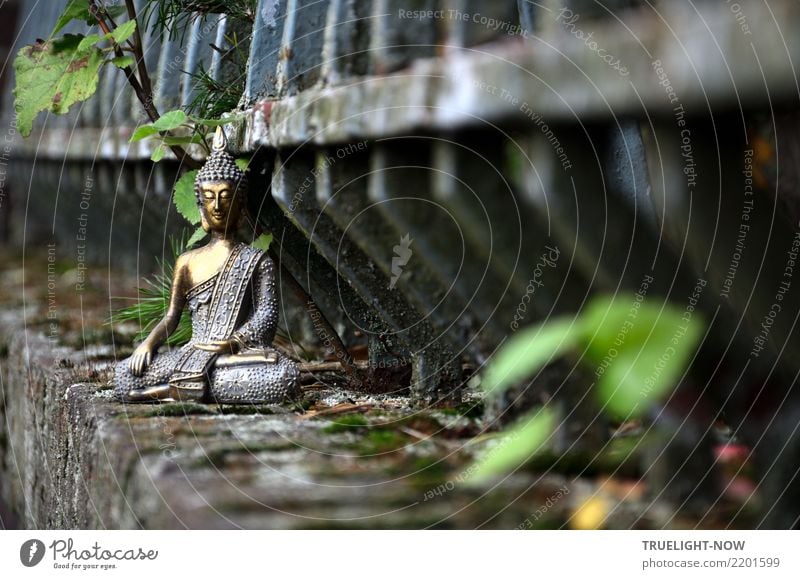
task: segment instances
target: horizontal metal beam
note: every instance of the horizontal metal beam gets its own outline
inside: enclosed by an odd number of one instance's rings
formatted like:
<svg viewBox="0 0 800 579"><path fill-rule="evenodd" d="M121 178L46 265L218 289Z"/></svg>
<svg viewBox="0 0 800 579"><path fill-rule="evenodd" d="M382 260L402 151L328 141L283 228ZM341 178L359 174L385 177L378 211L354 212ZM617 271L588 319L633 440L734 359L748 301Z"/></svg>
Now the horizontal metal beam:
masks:
<svg viewBox="0 0 800 579"><path fill-rule="evenodd" d="M743 2L733 5L719 2L669 3L598 20L582 19L580 14L542 8L537 31L514 35L497 42L472 47L442 46L441 56L414 60L410 67L391 74L338 79L339 86L326 86L325 79L293 96L258 102L249 109L232 145L242 151L253 151L260 147L281 148L310 144L327 146L359 140L434 131L447 131L489 123L512 123L522 129L539 130L543 123L574 124L590 120L675 114L676 107L682 107L687 116L704 116L721 110L773 105L781 101L798 100L800 90L793 62L800 62L800 4L790 0L771 0L767 2ZM152 142L127 144L132 127L83 128L79 122L77 127L44 129L41 141L35 135L14 147L18 155L57 159L90 158L145 160L152 152Z"/></svg>
<svg viewBox="0 0 800 579"><path fill-rule="evenodd" d="M721 108L756 106L798 96L798 83L793 65L800 57L800 37L792 31L800 30L800 3L785 0L760 3L741 2L736 13L727 3L665 3L654 10L628 14L627 19L580 20L580 14L552 11L542 16L542 32L478 47L447 50L442 57L416 60L410 67L394 74L357 78L339 87L318 86L291 97L275 101L262 101L250 109L240 142L243 149L292 147L308 143L320 145L434 130L446 130L489 122L532 122L544 118L547 122L574 123L597 117L672 115L676 106L682 105L688 114L706 115Z"/></svg>

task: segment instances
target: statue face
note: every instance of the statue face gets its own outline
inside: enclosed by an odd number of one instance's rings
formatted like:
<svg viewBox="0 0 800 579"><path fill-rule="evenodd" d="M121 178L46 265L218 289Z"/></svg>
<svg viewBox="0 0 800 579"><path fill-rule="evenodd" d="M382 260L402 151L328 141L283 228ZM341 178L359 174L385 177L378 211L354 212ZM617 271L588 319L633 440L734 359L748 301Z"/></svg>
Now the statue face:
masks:
<svg viewBox="0 0 800 579"><path fill-rule="evenodd" d="M240 216L241 208L239 197L235 189L235 185L228 182L221 181L219 182L205 182L200 184L200 206L203 228L207 231L218 231L225 232L228 228L232 229L236 227Z"/></svg>

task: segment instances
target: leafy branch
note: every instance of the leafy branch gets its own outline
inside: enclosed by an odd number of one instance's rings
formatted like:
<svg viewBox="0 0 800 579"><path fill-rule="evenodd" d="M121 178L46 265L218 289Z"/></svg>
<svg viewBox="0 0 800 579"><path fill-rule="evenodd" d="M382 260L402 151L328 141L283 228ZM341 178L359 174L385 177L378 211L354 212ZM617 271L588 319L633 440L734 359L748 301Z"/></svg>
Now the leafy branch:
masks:
<svg viewBox="0 0 800 579"><path fill-rule="evenodd" d="M126 24L133 23L134 40L130 43L130 48L134 55L140 79L136 77L135 73L129 65L122 68L130 85L151 121L155 124L162 118L155 105L152 84L146 69L146 64L143 53L140 35L138 31L136 12L132 0L126 0L126 8L129 20ZM156 150L162 154L153 161L163 159L164 146L168 146L178 160L191 168L199 168L199 163L186 153L181 143L177 142L172 144L162 143ZM117 29L110 15L99 9L94 0L89 0L89 9L100 27L107 34L112 33L112 29L106 21L107 16L112 26ZM114 51L118 58L122 58L122 49L117 41L112 40ZM164 129L160 134L164 138L169 138L168 129Z"/></svg>
<svg viewBox="0 0 800 579"><path fill-rule="evenodd" d="M154 103L152 84L146 70L134 6L131 1L126 1L128 20L118 26L113 17L121 14L119 7L100 6L93 0L70 0L47 40L39 40L33 45L21 48L14 61L17 82L14 91L15 105L20 133L24 136L31 135L34 118L41 112L48 111L57 114L66 114L72 105L87 100L97 91L100 67L110 64L120 68L151 121L156 123L161 117ZM68 34L55 38L56 34L75 19L100 27L101 34ZM199 168L199 163L190 157L179 143L167 144L176 158L190 168ZM133 63L138 68L138 78L132 67ZM163 138L171 136L164 131Z"/></svg>

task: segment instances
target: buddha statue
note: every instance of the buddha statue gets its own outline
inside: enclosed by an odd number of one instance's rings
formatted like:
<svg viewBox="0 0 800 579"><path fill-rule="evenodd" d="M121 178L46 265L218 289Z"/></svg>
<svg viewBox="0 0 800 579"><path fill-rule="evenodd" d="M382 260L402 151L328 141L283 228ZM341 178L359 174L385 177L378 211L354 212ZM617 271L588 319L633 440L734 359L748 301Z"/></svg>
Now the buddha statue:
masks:
<svg viewBox="0 0 800 579"><path fill-rule="evenodd" d="M279 298L273 262L265 252L235 240L235 234L246 211L247 179L226 149L224 133L218 128L211 154L196 176L194 188L201 215L201 225L211 238L206 246L184 252L176 261L169 304L165 315L129 358L116 363L113 390L119 400L127 402L148 402L160 400L190 400L231 404L238 403L277 403L299 396L299 372L294 362L271 347L279 317ZM184 306L189 308L192 321L192 338L180 348L161 348L178 325Z"/></svg>

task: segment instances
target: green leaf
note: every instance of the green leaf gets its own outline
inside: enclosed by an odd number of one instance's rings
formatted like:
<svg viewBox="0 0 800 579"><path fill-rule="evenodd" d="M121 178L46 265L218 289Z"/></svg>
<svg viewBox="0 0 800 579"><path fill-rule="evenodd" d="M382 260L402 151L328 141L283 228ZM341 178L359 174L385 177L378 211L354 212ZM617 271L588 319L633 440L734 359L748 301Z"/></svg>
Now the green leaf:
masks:
<svg viewBox="0 0 800 579"><path fill-rule="evenodd" d="M199 144L205 142L201 135L195 135L197 134L189 136L166 136L162 138L162 142L167 145L176 145Z"/></svg>
<svg viewBox="0 0 800 579"><path fill-rule="evenodd" d="M488 391L502 390L526 378L549 362L553 361L566 351L577 346L583 337L583 326L578 320L558 319L539 325L525 328L506 342L500 351L490 362L481 386Z"/></svg>
<svg viewBox="0 0 800 579"><path fill-rule="evenodd" d="M605 297L595 298L589 305L582 316L586 321L588 349L586 356L596 363L608 354L608 350L632 347L644 343L653 330L662 327L665 319L661 320L661 307L652 305L633 295L624 294L613 297Z"/></svg>
<svg viewBox="0 0 800 579"><path fill-rule="evenodd" d="M595 366L595 372L598 376L596 396L606 412L619 419L626 419L640 416L669 393L686 369L701 337L704 323L695 313L689 322L682 320L682 311L668 305L650 305L642 302L634 309L630 309L636 298L627 296L622 299L597 301L589 315L597 331L586 356ZM608 315L602 318L604 310Z"/></svg>
<svg viewBox="0 0 800 579"><path fill-rule="evenodd" d="M245 158L239 158L235 159L235 163L240 170L244 172L248 169L249 165L252 160L252 157Z"/></svg>
<svg viewBox="0 0 800 579"><path fill-rule="evenodd" d="M100 41L107 37L108 35L91 34L83 38L78 45L77 51L82 52L96 45Z"/></svg>
<svg viewBox="0 0 800 579"><path fill-rule="evenodd" d="M85 50L90 47L95 45L99 42L113 38L116 43L120 44L129 38L135 30L136 26L136 20L131 20L118 27L108 34L92 34L83 38L78 47L79 51ZM115 58L112 62L116 60L125 61L129 60L131 65L134 61L130 55L125 55L120 57ZM121 68L130 64L124 64Z"/></svg>
<svg viewBox="0 0 800 579"><path fill-rule="evenodd" d="M250 244L253 248L259 249L263 251L267 251L273 239L272 233L263 233Z"/></svg>
<svg viewBox="0 0 800 579"><path fill-rule="evenodd" d="M186 246L188 249L206 237L207 233L202 227L198 227L189 239Z"/></svg>
<svg viewBox="0 0 800 579"><path fill-rule="evenodd" d="M64 10L58 19L54 28L50 36L51 38L73 20L80 20L90 24L96 24L96 20L89 10L89 5L87 0L69 0Z"/></svg>
<svg viewBox="0 0 800 579"><path fill-rule="evenodd" d="M242 115L232 115L227 117L218 119L206 119L195 117L191 117L191 120L196 124L203 125L209 127L214 127L221 126L235 122L237 122L245 117Z"/></svg>
<svg viewBox="0 0 800 579"><path fill-rule="evenodd" d="M187 121L187 117L183 110L177 109L163 114L161 117L151 124L159 131L166 131L174 129L178 127Z"/></svg>
<svg viewBox="0 0 800 579"><path fill-rule="evenodd" d="M131 66L136 62L133 57L129 55L124 55L122 56L113 58L110 61L113 65L121 69Z"/></svg>
<svg viewBox="0 0 800 579"><path fill-rule="evenodd" d="M103 62L103 52L93 47L79 51L78 47L84 38L82 35L66 35L58 39L24 47L19 51L14 61L14 67L16 74L16 85L14 89L15 103L20 133L24 136L30 136L33 121L39 112L47 110L56 114L65 114L72 104L85 100L95 93L98 82L98 71Z"/></svg>
<svg viewBox="0 0 800 579"><path fill-rule="evenodd" d="M190 224L196 225L200 223L200 213L196 198L194 191L194 182L197 171L188 171L176 182L173 195L173 202L179 214L183 216Z"/></svg>
<svg viewBox="0 0 800 579"><path fill-rule="evenodd" d="M121 44L127 40L134 33L136 29L136 20L129 20L124 23L116 27L111 33L113 37L117 44Z"/></svg>
<svg viewBox="0 0 800 579"><path fill-rule="evenodd" d="M556 428L556 413L545 406L523 419L505 433L498 443L483 456L478 458L470 468L462 474L470 484L482 484L495 477L507 474L526 462L541 450Z"/></svg>
<svg viewBox="0 0 800 579"><path fill-rule="evenodd" d="M147 137L160 132L151 124L139 125L130 138L129 142L134 142L139 141Z"/></svg>
<svg viewBox="0 0 800 579"><path fill-rule="evenodd" d="M51 38L65 26L74 20L79 20L91 25L97 25L97 20L89 10L89 4L88 0L69 0L64 10L56 23L55 27L50 36ZM125 6L120 4L115 6L110 6L103 9L105 13L115 18L126 12Z"/></svg>
<svg viewBox="0 0 800 579"><path fill-rule="evenodd" d="M163 159L166 152L166 148L163 144L159 144L153 151L151 155L151 160L154 162L158 162Z"/></svg>

